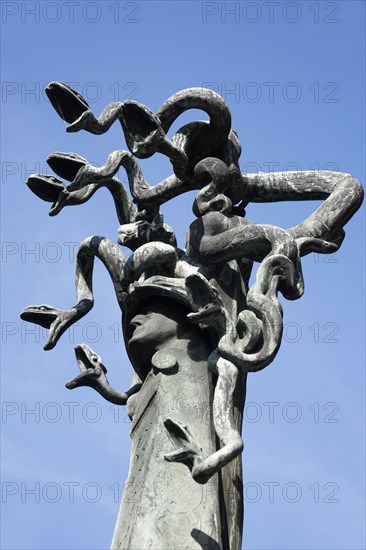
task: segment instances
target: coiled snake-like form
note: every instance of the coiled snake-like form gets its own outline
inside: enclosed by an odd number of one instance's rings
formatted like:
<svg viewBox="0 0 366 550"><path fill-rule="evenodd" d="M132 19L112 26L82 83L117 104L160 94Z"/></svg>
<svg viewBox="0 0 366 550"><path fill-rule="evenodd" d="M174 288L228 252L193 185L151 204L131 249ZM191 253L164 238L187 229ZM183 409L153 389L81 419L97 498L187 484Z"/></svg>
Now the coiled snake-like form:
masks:
<svg viewBox="0 0 366 550"><path fill-rule="evenodd" d="M103 237L89 237L80 244L76 260L77 305L65 310L46 305L25 307L21 318L51 329L44 349L52 349L62 334L93 307L92 275L95 256L101 259L110 274L121 311L126 307L126 299L138 285L149 285L157 289L178 286L191 307L190 321L210 330L216 343L207 363L217 376L214 398L214 426L223 446L211 456L202 458L199 443L194 441L188 428L167 417L164 423L176 450L165 456L166 460L184 462L191 470L195 480L202 484L243 450L243 443L233 418L233 397L239 371L244 373L258 371L272 362L278 351L282 335L282 308L278 298L278 291L288 300L298 299L304 291L300 257L311 252L329 253L338 250L344 237L343 227L361 205L364 190L352 175L325 171L241 174L238 163L241 149L237 135L231 127L231 115L223 99L213 91L200 88L189 88L171 96L155 113L138 101L112 102L96 117L83 97L65 84L52 81L45 91L57 112L69 124L67 132L87 131L94 134L104 134L117 119L121 124L129 151L117 150L111 153L102 167L94 167L84 158L72 153L53 153L47 161L57 175L70 182L67 186L54 176L36 174L28 178L27 185L41 199L53 203L49 215L56 216L64 207L86 203L100 187L106 187L112 194L119 223L119 243L131 249L132 253L127 260L116 244ZM315 200L325 200L308 218L290 229L255 223L245 218L244 207L250 202ZM75 349L80 375L67 384L69 389L88 384L113 403L123 404L142 385L137 383L127 392L117 392L110 387L101 358L83 343ZM185 251L178 249L173 231L164 221L159 206L185 192L194 189L199 190L192 209L197 219L189 227ZM155 185L149 186L135 157L145 159L156 153L165 154L172 162L173 173ZM225 268L228 264L241 278L242 307L231 307L237 298L225 294ZM210 120L187 123L169 139L167 134L178 116L191 109L201 109L208 114ZM120 166L125 167L132 199L116 176ZM247 288L252 261L259 262L255 283Z"/></svg>

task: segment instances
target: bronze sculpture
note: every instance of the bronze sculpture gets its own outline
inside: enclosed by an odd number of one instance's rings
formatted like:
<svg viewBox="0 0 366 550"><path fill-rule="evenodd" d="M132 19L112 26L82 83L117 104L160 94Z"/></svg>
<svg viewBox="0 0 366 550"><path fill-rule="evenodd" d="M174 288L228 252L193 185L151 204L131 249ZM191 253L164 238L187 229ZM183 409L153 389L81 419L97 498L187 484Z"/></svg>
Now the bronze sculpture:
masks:
<svg viewBox="0 0 366 550"><path fill-rule="evenodd" d="M80 374L66 385L70 389L87 384L113 403L127 404L132 420L133 447L130 475L134 482L134 491L146 491L149 499L136 505L125 492L111 548L180 548L241 549L242 514L241 427L247 373L262 369L272 362L279 349L282 333L282 307L278 299L278 291L287 299L298 299L304 292L300 257L312 252L331 253L338 249L344 238L343 228L362 203L363 191L358 181L349 174L324 171L290 172L267 174L241 174L238 163L241 151L239 140L231 125L230 113L224 101L214 92L200 88L185 89L169 98L155 114L137 100L111 104L96 118L84 98L63 83L51 83L45 91L58 114L69 124L67 130L72 133L83 129L94 134L103 134L117 119L121 123L129 151L113 151L102 168L96 168L76 154L53 153L47 161L57 175L71 182L68 186L54 177L37 174L28 179L27 184L37 196L53 203L49 214L55 216L66 206L84 203L101 187L108 187L113 197L119 223L119 243L133 251L127 259L115 244L103 237L90 237L81 243L77 257L76 278L77 304L66 311L46 305L25 307L21 315L23 319L51 329L44 349L52 349L65 331L93 307L92 277L94 257L100 258L109 272L123 316L124 337L135 374L132 387L124 393L110 387L101 358L85 344L75 347ZM287 230L271 225L257 224L245 218L245 206L250 202L268 201L324 199L323 204L304 221ZM192 210L197 219L189 227L185 249L177 248L173 230L164 221L158 207L176 196L194 188L198 191ZM168 156L173 166L173 174L152 187L148 185L135 158L148 158L157 152ZM179 129L170 141L167 133L173 122L185 111L194 108L206 111L211 120L190 123ZM126 169L132 199L115 176L120 166ZM203 502L202 486L210 480L215 488ZM203 402L207 405L205 420L192 414ZM254 262L259 262L255 283L249 288L249 278ZM183 500L172 507L172 497L179 490ZM166 476L167 491L156 488ZM172 409L171 405L182 400L181 406Z"/></svg>

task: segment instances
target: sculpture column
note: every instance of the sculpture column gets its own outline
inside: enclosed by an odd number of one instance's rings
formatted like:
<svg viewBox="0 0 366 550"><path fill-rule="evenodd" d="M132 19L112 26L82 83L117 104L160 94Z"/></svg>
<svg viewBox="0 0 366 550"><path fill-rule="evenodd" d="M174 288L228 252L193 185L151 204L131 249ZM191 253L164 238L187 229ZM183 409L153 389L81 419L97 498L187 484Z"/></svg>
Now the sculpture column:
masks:
<svg viewBox="0 0 366 550"><path fill-rule="evenodd" d="M149 373L139 393L129 399L128 408L132 418L131 436L132 440L132 449L130 469L116 525L111 548L115 550L122 549L138 550L142 548L169 549L193 548L222 549L218 475L213 477L208 485L200 485L194 481L188 468L182 463L168 462L163 458L173 450L164 422L168 416L188 427L196 440L200 442L205 455L212 454L216 449L216 439L212 421L212 400L207 397L212 395L211 378L206 362L185 351L169 349L166 361L167 368Z"/></svg>

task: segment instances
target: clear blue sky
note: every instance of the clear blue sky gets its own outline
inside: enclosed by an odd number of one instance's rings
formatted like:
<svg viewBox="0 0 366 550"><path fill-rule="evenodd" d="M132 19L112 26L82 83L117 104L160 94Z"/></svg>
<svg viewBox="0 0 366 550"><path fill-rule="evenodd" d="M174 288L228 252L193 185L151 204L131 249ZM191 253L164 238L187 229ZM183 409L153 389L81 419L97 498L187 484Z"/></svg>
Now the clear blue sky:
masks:
<svg viewBox="0 0 366 550"><path fill-rule="evenodd" d="M302 2L84 2L2 2L2 197L2 446L3 550L88 550L109 548L121 491L127 476L130 450L129 429L125 411L105 402L89 388L67 391L63 385L78 373L72 346L85 341L103 357L112 384L121 390L128 387L132 376L121 338L119 312L109 278L99 262L95 270L95 308L53 351L43 352L44 334L19 320L19 312L25 305L46 303L65 308L74 304L74 244L95 233L116 240L118 223L111 198L102 190L85 205L64 210L55 218L47 217L48 205L33 195L23 183L30 173L45 171L45 159L52 151L73 151L101 165L112 150L127 148L118 124L105 135L66 134L64 124L43 95L44 86L53 79L70 83L85 96L97 114L111 101L136 97L155 111L175 91L192 86L209 85L225 96L243 147L241 161L242 171L328 168L351 173L364 183L365 5L364 1ZM253 550L359 550L365 547L364 518L365 423L364 332L364 209L346 226L346 238L340 251L332 257L308 255L303 262L306 290L300 301L284 303L285 340L273 365L249 377L244 433L245 522L244 547ZM317 203L249 205L246 215L256 221L288 227L308 216ZM175 228L182 246L185 232L192 218L190 194L163 207L167 222ZM141 163L151 185L170 174L169 162L155 157Z"/></svg>

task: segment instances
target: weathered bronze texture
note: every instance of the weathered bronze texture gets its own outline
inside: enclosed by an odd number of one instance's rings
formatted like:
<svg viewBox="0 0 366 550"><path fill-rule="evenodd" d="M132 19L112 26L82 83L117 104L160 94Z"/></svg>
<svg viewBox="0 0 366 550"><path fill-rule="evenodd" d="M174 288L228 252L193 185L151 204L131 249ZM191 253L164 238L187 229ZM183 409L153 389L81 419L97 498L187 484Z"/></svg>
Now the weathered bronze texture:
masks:
<svg viewBox="0 0 366 550"><path fill-rule="evenodd" d="M26 183L40 199L53 203L49 215L56 216L65 206L83 204L102 186L112 193L119 223L118 242L133 252L126 258L115 244L100 235L83 240L77 254L76 276L77 304L65 311L48 305L30 306L22 311L21 318L50 329L44 349L51 350L65 331L93 308L92 276L95 257L103 262L113 282L117 300L122 312L124 338L135 376L130 390L117 392L108 381L101 357L84 343L74 349L80 374L65 385L69 389L88 385L113 404L126 405L132 421L131 435L133 444L128 485L124 493L112 543L112 549L162 549L203 548L211 550L241 550L243 507L241 455L243 448L241 432L247 373L261 370L272 362L280 348L283 324L278 292L291 301L302 297L304 288L300 257L310 253L334 253L345 238L343 227L362 204L363 190L357 179L346 173L318 171L242 174L238 165L241 149L228 107L218 93L202 88L189 88L171 96L156 113L138 101L113 102L96 118L84 98L65 84L53 81L45 90L57 113L68 123L67 132L87 131L97 135L106 132L117 119L121 123L128 149L111 152L103 166L96 168L77 154L54 152L46 161L56 174L71 183L67 185L55 177L36 173ZM249 202L301 201L323 199L322 205L297 226L286 229L247 220L244 209ZM192 207L196 218L188 229L185 249L178 249L173 229L165 223L159 206L191 189L198 191ZM145 159L156 153L166 155L172 163L173 173L152 187L146 182L136 158ZM190 109L202 109L210 119L186 124L169 139L166 134L179 115ZM122 165L126 171L131 196L115 175ZM248 285L253 263L259 262L254 285Z"/></svg>

